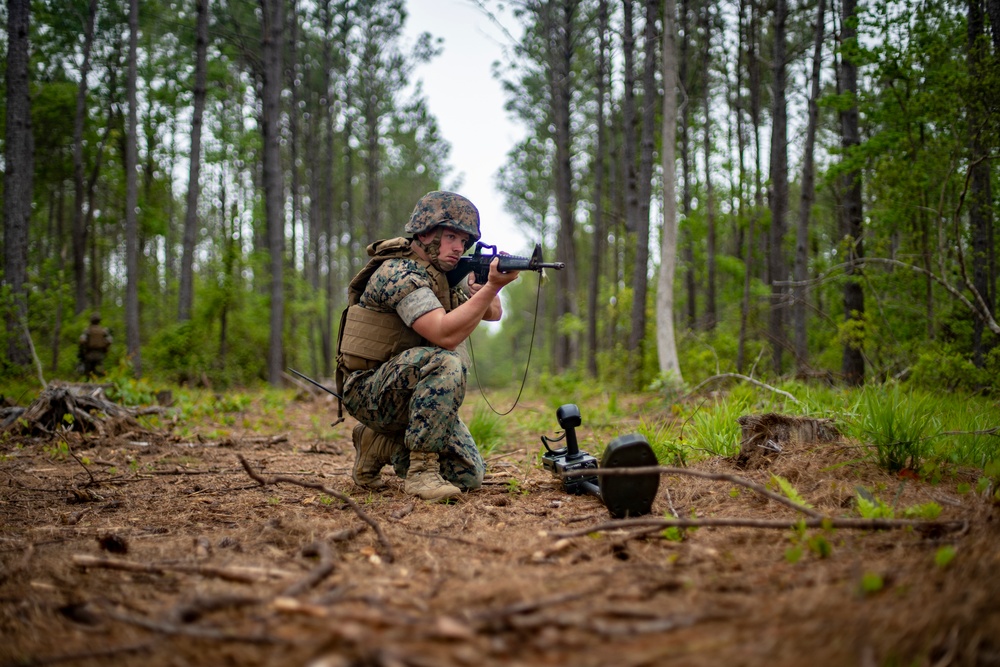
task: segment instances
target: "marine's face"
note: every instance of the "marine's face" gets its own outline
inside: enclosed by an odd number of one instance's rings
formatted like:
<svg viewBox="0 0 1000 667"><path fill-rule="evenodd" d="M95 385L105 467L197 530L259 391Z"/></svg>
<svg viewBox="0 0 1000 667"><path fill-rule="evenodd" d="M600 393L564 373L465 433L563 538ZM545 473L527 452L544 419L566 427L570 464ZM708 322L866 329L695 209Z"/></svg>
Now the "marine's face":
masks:
<svg viewBox="0 0 1000 667"><path fill-rule="evenodd" d="M440 269L447 271L455 268L466 249L466 245L470 238L470 234L446 227L439 227L425 234L419 235L420 241L429 247L432 261L436 260ZM436 252L437 258L433 257L434 251L435 238L440 232L439 245Z"/></svg>

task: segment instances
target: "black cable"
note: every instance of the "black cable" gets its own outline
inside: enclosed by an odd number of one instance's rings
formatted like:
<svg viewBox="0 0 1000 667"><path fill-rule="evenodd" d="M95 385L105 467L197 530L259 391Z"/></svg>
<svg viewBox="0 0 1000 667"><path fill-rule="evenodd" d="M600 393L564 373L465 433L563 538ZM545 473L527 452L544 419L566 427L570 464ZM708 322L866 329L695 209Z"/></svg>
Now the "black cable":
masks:
<svg viewBox="0 0 1000 667"><path fill-rule="evenodd" d="M530 367L530 362L537 323L537 315L540 298L542 275L543 274L539 273L538 282L538 288L536 294L536 300L532 330L524 373L518 393L512 406L504 412L498 412L490 402L482 386L478 373L478 369L476 365L471 335L468 340L470 355L474 372L476 377L477 385L484 400L491 410L496 414L500 416L505 416L509 414L516 408L524 388L528 371Z"/></svg>

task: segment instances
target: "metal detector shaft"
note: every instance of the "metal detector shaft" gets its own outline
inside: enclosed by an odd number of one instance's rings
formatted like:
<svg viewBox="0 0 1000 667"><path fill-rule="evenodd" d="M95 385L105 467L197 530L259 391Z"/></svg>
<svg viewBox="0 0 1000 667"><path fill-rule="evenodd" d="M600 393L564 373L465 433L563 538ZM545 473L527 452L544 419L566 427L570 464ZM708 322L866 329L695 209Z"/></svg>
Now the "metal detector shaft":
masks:
<svg viewBox="0 0 1000 667"><path fill-rule="evenodd" d="M342 400L342 397L338 394L319 383L307 376L289 367L287 370L293 373L303 379L309 382L317 387Z"/></svg>

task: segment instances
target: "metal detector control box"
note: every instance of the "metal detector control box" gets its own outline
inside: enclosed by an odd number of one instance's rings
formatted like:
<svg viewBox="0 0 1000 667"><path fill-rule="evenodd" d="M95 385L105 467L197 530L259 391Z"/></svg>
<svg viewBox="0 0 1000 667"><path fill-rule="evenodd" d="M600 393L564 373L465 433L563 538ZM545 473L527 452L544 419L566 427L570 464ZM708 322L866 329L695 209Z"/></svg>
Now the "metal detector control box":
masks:
<svg viewBox="0 0 1000 667"><path fill-rule="evenodd" d="M652 448L641 434L629 434L621 436L609 443L603 455L600 465L595 457L579 450L575 429L583 423L577 405L567 404L557 408L556 417L565 434L556 438L540 437L546 450L542 458L543 466L562 480L564 492L576 495L589 494L601 499L614 519L650 514L659 486L659 473L636 475L586 475L568 478L564 477L565 472L599 468L607 469L656 466L658 462ZM549 445L566 439L566 448L554 449Z"/></svg>

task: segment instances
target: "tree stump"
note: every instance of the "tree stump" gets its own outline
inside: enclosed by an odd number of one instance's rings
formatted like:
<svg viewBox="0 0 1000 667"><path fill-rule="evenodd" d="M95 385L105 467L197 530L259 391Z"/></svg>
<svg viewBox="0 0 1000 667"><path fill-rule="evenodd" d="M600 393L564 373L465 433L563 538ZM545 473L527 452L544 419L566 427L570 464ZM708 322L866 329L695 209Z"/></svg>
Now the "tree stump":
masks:
<svg viewBox="0 0 1000 667"><path fill-rule="evenodd" d="M768 465L790 447L801 444L831 442L838 440L841 434L832 419L818 419L770 413L754 415L744 415L737 420L742 429L741 449L736 458L736 465L743 469L761 468Z"/></svg>
<svg viewBox="0 0 1000 667"><path fill-rule="evenodd" d="M135 418L137 411L120 405L107 399L104 394L104 386L87 384L68 385L53 385L43 390L29 406L17 415L3 420L3 429L15 435L52 434L60 427L71 431L96 432L102 435L114 435L129 430L142 430Z"/></svg>

